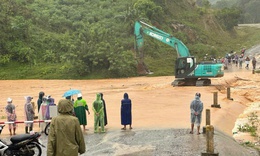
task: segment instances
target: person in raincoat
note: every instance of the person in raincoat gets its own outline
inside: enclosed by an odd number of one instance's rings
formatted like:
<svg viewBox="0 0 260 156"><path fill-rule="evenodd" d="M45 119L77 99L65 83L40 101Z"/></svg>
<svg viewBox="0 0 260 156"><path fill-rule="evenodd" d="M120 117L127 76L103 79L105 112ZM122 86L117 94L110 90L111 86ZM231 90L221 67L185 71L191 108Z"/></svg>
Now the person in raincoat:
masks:
<svg viewBox="0 0 260 156"><path fill-rule="evenodd" d="M84 132L86 130L85 125L86 127L87 123L86 111L88 112L88 116L90 114L87 103L85 102L87 101L82 98L82 94L80 93L79 92L77 99L74 103L74 112L79 121L80 125L83 125Z"/></svg>
<svg viewBox="0 0 260 156"><path fill-rule="evenodd" d="M243 57L241 55L238 59L239 65L240 70L242 67L243 61Z"/></svg>
<svg viewBox="0 0 260 156"><path fill-rule="evenodd" d="M101 99L101 94L97 93L99 94L96 94L96 99L93 103L93 107L92 107L94 114L94 131L96 134L99 130L99 123L100 125L102 134L103 133L105 132L104 125L104 108L103 103Z"/></svg>
<svg viewBox="0 0 260 156"><path fill-rule="evenodd" d="M85 153L86 148L85 145L84 137L78 120L75 116L72 115L73 110L73 106L71 102L71 101L65 99L61 99L58 104L58 109L59 115L53 118L50 125L50 129L48 137L47 152L47 156L78 156L78 153L81 154Z"/></svg>
<svg viewBox="0 0 260 156"><path fill-rule="evenodd" d="M45 94L45 93L41 91L40 93L39 91L39 97L37 101L38 108L38 112L39 112L41 104L43 103L43 98Z"/></svg>
<svg viewBox="0 0 260 156"><path fill-rule="evenodd" d="M247 56L245 60L246 67L244 68L249 69L249 66L250 58Z"/></svg>
<svg viewBox="0 0 260 156"><path fill-rule="evenodd" d="M7 99L7 104L5 108L7 116L7 121L10 122L15 122L17 117L16 114L15 110L15 106L16 105L12 104L12 99L10 98ZM15 134L16 130L16 123L10 123L9 125L9 129L10 135L15 135L16 133ZM13 133L12 131L13 129Z"/></svg>
<svg viewBox="0 0 260 156"><path fill-rule="evenodd" d="M253 70L257 69L256 68L256 64L257 62L255 57L252 58L252 62Z"/></svg>
<svg viewBox="0 0 260 156"><path fill-rule="evenodd" d="M200 99L201 95L200 93L196 93L195 95L195 99L191 102L190 106L191 116L191 129L190 134L193 134L194 127L194 123L196 122L197 128L197 133L199 136L200 132L201 117L203 109L203 104Z"/></svg>
<svg viewBox="0 0 260 156"><path fill-rule="evenodd" d="M132 129L132 107L131 98L130 100L127 93L124 93L124 99L121 100L121 125L125 126L121 129L124 130L126 130L126 125L129 125L129 129Z"/></svg>
<svg viewBox="0 0 260 156"><path fill-rule="evenodd" d="M30 96L26 96L26 98L25 96L26 102L24 106L25 117L25 121L32 121L32 123L25 123L25 133L28 133L33 130L33 122L35 113L34 110L31 100L34 98Z"/></svg>
<svg viewBox="0 0 260 156"><path fill-rule="evenodd" d="M104 110L104 126L106 126L108 124L107 119L106 105L105 101L103 97L103 93L100 93L102 102L103 102Z"/></svg>

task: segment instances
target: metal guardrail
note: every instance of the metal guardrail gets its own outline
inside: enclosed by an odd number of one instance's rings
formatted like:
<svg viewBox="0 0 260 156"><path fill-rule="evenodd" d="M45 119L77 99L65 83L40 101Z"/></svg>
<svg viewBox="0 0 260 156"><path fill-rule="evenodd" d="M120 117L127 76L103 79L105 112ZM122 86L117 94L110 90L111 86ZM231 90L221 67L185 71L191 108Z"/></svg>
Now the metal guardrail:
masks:
<svg viewBox="0 0 260 156"><path fill-rule="evenodd" d="M0 124L8 124L19 123L17 124L22 123L38 123L47 122L51 122L51 120L35 120L33 121L21 121L7 122L9 121L5 122L0 122Z"/></svg>

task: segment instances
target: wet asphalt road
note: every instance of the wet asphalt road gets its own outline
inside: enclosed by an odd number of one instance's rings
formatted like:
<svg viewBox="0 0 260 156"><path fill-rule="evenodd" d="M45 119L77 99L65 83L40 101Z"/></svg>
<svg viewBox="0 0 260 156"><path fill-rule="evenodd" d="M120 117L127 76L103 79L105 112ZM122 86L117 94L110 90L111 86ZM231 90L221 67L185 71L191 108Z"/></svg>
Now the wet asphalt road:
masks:
<svg viewBox="0 0 260 156"><path fill-rule="evenodd" d="M108 131L105 133L98 134L92 133L85 134L84 136L86 144L86 153L81 155L88 156L200 156L201 154L206 152L206 136L203 134L198 135L194 134L189 134L189 129L168 129L150 130L135 129L123 131L119 130L113 131ZM214 153L219 153L220 156L260 156L260 151L239 145L233 138L226 135L220 132L215 130L214 141L214 145L215 149ZM47 136L42 133L41 140L44 145L47 145ZM46 156L47 149L43 147L43 156Z"/></svg>

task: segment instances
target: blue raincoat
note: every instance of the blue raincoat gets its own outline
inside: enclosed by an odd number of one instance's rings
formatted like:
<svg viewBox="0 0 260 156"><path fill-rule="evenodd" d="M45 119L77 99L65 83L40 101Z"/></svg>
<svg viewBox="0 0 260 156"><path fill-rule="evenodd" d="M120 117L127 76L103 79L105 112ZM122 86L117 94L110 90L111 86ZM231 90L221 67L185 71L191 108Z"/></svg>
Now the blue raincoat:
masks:
<svg viewBox="0 0 260 156"><path fill-rule="evenodd" d="M124 94L124 99L121 100L121 125L132 125L132 107L131 98L130 100L127 93Z"/></svg>

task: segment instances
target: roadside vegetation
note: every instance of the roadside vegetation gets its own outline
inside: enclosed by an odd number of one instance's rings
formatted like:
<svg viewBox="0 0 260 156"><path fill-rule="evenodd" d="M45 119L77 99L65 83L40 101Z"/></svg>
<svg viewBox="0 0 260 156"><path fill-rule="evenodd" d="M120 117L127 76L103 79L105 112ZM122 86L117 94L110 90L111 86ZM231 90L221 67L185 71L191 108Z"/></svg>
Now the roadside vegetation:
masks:
<svg viewBox="0 0 260 156"><path fill-rule="evenodd" d="M126 1L112 0L57 0L53 1L39 0L2 0L0 4L0 21L1 25L0 52L0 79L89 79L122 77L139 76L137 70L138 56L135 51L133 30L135 21L141 20L166 32L183 41L189 49L191 54L197 57L198 62L203 60L205 55L212 57L223 57L232 50L238 52L244 47L248 48L260 42L259 29L253 28L243 28L241 29L236 27L241 17L242 11L236 8L213 9L209 3L205 1L199 5L195 4L194 1L180 0L176 1L168 0L130 0ZM170 47L146 36L144 49L145 57L145 62L150 70L154 72L151 76L174 75L174 62L177 56L176 51Z"/></svg>
<svg viewBox="0 0 260 156"><path fill-rule="evenodd" d="M248 141L243 143L243 144L251 147L255 147L256 149L260 150L260 137L258 133L260 125L260 121L258 117L257 112L253 112L249 115L248 116L248 121L247 123L243 125L239 125L238 127L238 131L245 133L248 133L257 140L257 145L253 143Z"/></svg>

